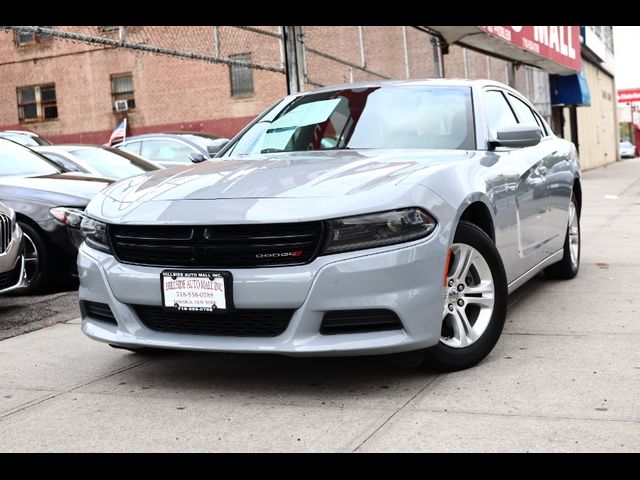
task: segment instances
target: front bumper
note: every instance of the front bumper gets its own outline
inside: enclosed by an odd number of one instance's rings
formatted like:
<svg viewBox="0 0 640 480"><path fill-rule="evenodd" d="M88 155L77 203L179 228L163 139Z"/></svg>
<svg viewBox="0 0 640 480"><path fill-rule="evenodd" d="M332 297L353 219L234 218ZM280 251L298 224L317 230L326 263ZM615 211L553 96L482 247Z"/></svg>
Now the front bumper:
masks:
<svg viewBox="0 0 640 480"><path fill-rule="evenodd" d="M6 251L0 254L0 294L1 294L27 286L24 255L24 244L22 231L17 224L12 235L11 241Z"/></svg>
<svg viewBox="0 0 640 480"><path fill-rule="evenodd" d="M358 355L399 352L425 348L436 344L440 339L444 292L442 280L448 239L436 231L428 239L397 246L319 257L310 264L300 266L250 269L229 269L233 277L233 302L237 309L295 309L287 330L275 337L248 337L214 336L157 332L145 327L131 305L161 305L160 268L121 264L112 256L92 249L83 244L78 254L78 270L80 278L79 300L109 304L118 324L114 325L90 317L83 311L82 331L95 340L123 346L212 351L275 353L291 355ZM340 310L376 309L391 309L400 319L403 329L376 332L323 335L319 332L324 312Z"/></svg>

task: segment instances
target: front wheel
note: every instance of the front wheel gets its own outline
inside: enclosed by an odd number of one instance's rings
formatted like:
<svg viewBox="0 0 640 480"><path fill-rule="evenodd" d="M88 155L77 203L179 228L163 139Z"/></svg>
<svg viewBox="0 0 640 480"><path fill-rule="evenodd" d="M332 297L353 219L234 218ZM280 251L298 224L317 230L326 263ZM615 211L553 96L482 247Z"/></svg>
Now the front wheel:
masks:
<svg viewBox="0 0 640 480"><path fill-rule="evenodd" d="M28 285L20 292L28 294L43 292L50 284L50 278L52 273L51 262L50 248L38 231L29 224L19 221L19 224L23 232L24 242L24 249L25 267Z"/></svg>
<svg viewBox="0 0 640 480"><path fill-rule="evenodd" d="M462 221L456 231L453 244L450 248L450 257L445 290L441 336L439 344L425 350L425 365L444 371L453 371L468 368L478 363L490 353L500 337L505 321L508 289L503 263L493 242L484 231L472 224Z"/></svg>

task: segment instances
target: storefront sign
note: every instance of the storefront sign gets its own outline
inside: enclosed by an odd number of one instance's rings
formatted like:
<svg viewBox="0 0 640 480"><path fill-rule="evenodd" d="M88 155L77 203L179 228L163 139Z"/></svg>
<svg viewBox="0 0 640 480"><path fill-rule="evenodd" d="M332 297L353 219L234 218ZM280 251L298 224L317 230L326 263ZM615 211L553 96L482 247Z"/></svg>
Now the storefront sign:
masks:
<svg viewBox="0 0 640 480"><path fill-rule="evenodd" d="M617 91L617 99L618 103L625 103L640 102L640 87L635 89L626 89Z"/></svg>
<svg viewBox="0 0 640 480"><path fill-rule="evenodd" d="M491 35L566 67L579 73L581 67L579 26L481 26L479 27Z"/></svg>

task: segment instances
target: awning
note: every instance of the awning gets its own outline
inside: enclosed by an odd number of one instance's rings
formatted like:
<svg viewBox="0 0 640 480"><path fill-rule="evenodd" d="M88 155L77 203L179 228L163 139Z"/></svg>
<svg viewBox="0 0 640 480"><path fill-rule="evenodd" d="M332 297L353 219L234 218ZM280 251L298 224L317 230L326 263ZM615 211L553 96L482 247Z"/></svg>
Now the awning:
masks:
<svg viewBox="0 0 640 480"><path fill-rule="evenodd" d="M538 67L549 73L563 75L572 75L580 71L581 64L580 51L579 30L577 26L452 26L428 26L428 28L438 33L450 44L454 43L508 60Z"/></svg>
<svg viewBox="0 0 640 480"><path fill-rule="evenodd" d="M551 102L553 106L560 105L591 106L590 93L588 88L587 79L583 73L568 76L550 75L551 89Z"/></svg>

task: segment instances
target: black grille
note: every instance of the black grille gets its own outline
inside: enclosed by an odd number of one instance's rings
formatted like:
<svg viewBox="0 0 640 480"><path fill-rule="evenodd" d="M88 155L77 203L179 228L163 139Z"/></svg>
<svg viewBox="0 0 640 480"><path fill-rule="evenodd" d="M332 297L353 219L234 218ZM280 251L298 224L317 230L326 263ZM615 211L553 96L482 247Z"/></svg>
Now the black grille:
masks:
<svg viewBox="0 0 640 480"><path fill-rule="evenodd" d="M90 317L93 319L108 323L110 324L117 325L116 320L109 306L109 305L103 303L87 301L80 301L80 307L82 315Z"/></svg>
<svg viewBox="0 0 640 480"><path fill-rule="evenodd" d="M17 266L12 270L4 273L0 273L0 290L7 289L14 286L19 282L20 279L21 265L20 261Z"/></svg>
<svg viewBox="0 0 640 480"><path fill-rule="evenodd" d="M151 330L162 332L220 336L263 337L276 337L285 331L295 310L237 310L226 312L193 312L173 310L167 310L161 307L137 305L133 305L135 311L143 324Z"/></svg>
<svg viewBox="0 0 640 480"><path fill-rule="evenodd" d="M322 237L322 222L305 222L288 224L217 225L211 226L139 226L109 225L109 231L115 255L120 261L139 265L232 268L296 265L308 263L314 259L318 252Z"/></svg>
<svg viewBox="0 0 640 480"><path fill-rule="evenodd" d="M0 214L0 253L4 253L7 249L11 241L12 234L12 230L11 219L7 216L3 214Z"/></svg>
<svg viewBox="0 0 640 480"><path fill-rule="evenodd" d="M320 329L320 333L324 335L374 332L379 331L398 330L403 328L401 321L395 313L389 310L383 309L372 309L370 310L356 310L334 311L325 313Z"/></svg>

